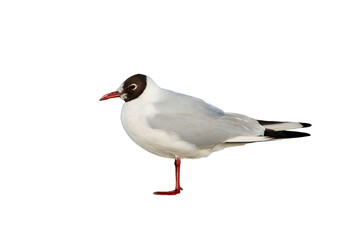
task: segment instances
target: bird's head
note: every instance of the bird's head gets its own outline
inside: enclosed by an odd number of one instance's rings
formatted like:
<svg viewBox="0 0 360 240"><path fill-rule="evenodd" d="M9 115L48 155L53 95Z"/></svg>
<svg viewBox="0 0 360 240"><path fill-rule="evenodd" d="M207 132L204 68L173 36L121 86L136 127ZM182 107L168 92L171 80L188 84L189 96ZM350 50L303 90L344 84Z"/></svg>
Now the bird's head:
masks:
<svg viewBox="0 0 360 240"><path fill-rule="evenodd" d="M122 99L126 102L133 100L139 97L144 91L146 87L147 83L147 75L137 74L130 77L115 91L104 95L100 100L101 101L106 100L112 98L120 97Z"/></svg>

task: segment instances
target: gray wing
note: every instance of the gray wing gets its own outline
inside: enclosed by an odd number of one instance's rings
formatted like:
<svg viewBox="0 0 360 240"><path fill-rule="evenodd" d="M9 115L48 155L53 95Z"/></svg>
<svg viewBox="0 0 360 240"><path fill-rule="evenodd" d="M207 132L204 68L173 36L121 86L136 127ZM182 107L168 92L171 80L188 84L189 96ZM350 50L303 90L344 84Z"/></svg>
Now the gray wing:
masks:
<svg viewBox="0 0 360 240"><path fill-rule="evenodd" d="M207 103L200 99L185 95L169 91L165 91L163 100L156 103L155 107L157 111L155 115L148 119L150 127L157 129L164 130L170 133L175 134L183 140L195 145L200 148L211 147L226 142L226 140L240 136L258 136L263 134L264 128L255 120L246 116L238 114L225 113L221 110Z"/></svg>

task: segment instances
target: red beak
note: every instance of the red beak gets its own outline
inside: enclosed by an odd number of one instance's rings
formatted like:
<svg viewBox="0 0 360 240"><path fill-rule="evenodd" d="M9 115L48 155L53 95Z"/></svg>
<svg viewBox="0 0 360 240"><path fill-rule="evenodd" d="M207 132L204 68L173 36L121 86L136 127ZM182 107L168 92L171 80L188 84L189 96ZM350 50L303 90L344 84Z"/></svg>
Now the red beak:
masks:
<svg viewBox="0 0 360 240"><path fill-rule="evenodd" d="M106 100L112 98L113 98L119 97L123 94L116 91L114 92L113 92L106 94L103 96L102 97L100 100L101 101Z"/></svg>

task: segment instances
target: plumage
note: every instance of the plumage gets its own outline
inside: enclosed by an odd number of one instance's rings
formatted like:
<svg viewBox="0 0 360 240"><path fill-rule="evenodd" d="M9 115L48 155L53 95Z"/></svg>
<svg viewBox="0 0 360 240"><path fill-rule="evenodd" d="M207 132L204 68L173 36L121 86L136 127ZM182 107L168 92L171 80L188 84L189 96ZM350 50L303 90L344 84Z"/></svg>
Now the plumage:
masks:
<svg viewBox="0 0 360 240"><path fill-rule="evenodd" d="M263 126L268 129L271 129L277 131L284 130L288 130L302 128L310 127L312 125L308 123L292 122L286 122L274 121L270 121L258 120L259 123Z"/></svg>
<svg viewBox="0 0 360 240"><path fill-rule="evenodd" d="M263 134L265 128L255 120L243 115L237 114L226 113L219 109L197 98L164 90L164 96L160 97L154 105L156 112L152 117L147 119L151 128L162 130L168 133L173 133L183 140L194 145L199 148L212 148L227 141L229 139L239 136L255 136Z"/></svg>
<svg viewBox="0 0 360 240"><path fill-rule="evenodd" d="M209 104L198 98L160 88L151 78L141 74L137 74L129 78L114 92L105 95L99 100L104 100L115 97L121 97L125 102L122 109L121 119L124 129L132 140L147 151L162 157L175 158L177 183L175 191L155 193L161 195L178 194L182 189L179 184L180 158L199 158L208 156L213 152L229 147L243 145L249 143L267 141L274 139L304 137L310 134L285 130L312 126L307 123L271 121L258 120L241 114L227 113L216 107Z"/></svg>

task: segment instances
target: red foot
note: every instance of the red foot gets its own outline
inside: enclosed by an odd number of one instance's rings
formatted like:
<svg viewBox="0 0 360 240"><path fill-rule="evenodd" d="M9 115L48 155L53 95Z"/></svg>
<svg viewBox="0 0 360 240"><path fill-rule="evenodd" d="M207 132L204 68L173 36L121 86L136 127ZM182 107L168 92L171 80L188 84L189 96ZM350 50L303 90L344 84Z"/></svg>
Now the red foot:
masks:
<svg viewBox="0 0 360 240"><path fill-rule="evenodd" d="M171 191L159 191L153 193L156 195L175 195L179 194L181 190L183 190L180 186L180 189L176 189Z"/></svg>
<svg viewBox="0 0 360 240"><path fill-rule="evenodd" d="M179 194L181 190L183 190L184 189L180 187L180 166L181 162L180 158L177 157L175 160L175 167L176 181L176 185L175 190L171 191L159 191L153 193L156 195L175 195Z"/></svg>

